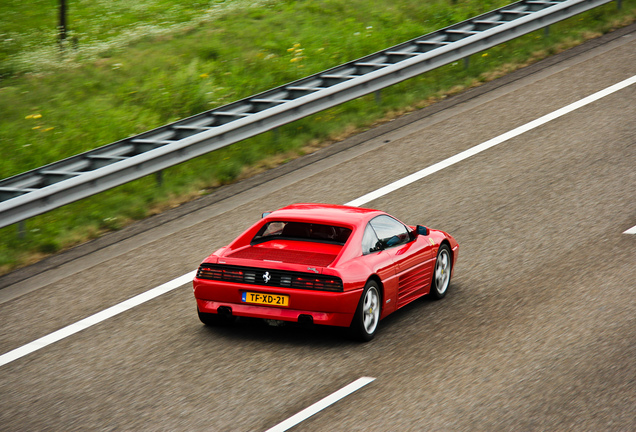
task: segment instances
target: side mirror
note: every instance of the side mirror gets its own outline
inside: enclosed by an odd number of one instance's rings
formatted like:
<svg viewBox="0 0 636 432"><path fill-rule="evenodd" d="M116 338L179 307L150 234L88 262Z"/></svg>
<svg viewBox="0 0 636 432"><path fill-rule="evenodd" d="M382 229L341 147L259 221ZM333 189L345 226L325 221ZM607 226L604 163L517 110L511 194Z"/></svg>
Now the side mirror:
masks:
<svg viewBox="0 0 636 432"><path fill-rule="evenodd" d="M268 211L263 213L262 213L261 217L264 218L273 212L269 211Z"/></svg>
<svg viewBox="0 0 636 432"><path fill-rule="evenodd" d="M423 235L425 236L429 234L429 229L426 227L418 224L416 230L418 235Z"/></svg>

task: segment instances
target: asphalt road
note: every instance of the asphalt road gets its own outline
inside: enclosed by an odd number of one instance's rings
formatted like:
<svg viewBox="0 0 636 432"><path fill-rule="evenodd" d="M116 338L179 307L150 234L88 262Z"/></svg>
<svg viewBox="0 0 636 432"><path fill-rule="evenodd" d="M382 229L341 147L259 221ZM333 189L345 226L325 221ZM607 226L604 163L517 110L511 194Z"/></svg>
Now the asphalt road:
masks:
<svg viewBox="0 0 636 432"><path fill-rule="evenodd" d="M371 344L351 343L339 329L240 323L232 328L209 329L198 321L190 285L186 285L85 330L0 367L0 429L8 431L39 430L264 431L364 375L376 380L293 428L298 431L543 430L636 431L636 236L622 233L636 224L636 84L617 92L365 205L385 210L410 224L419 223L451 232L460 243L460 256L448 297L439 302L419 300L386 319ZM296 202L345 203L630 77L636 74L636 26L624 30L370 131L245 182L228 187L204 199L0 280L7 286L0 291L0 355L195 269L205 256L232 239L265 211Z"/></svg>

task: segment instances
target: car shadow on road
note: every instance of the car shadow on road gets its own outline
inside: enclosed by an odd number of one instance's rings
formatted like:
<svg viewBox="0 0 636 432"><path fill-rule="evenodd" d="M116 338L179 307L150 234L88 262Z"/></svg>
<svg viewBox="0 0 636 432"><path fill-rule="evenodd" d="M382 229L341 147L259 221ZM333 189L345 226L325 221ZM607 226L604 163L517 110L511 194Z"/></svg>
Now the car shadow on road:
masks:
<svg viewBox="0 0 636 432"><path fill-rule="evenodd" d="M219 338L239 344L259 342L265 344L274 344L304 346L308 345L321 346L332 346L346 344L354 345L359 344L348 337L347 328L300 324L300 323L266 320L251 318L239 317L232 323L215 326L207 326L201 325L201 333L214 338Z"/></svg>

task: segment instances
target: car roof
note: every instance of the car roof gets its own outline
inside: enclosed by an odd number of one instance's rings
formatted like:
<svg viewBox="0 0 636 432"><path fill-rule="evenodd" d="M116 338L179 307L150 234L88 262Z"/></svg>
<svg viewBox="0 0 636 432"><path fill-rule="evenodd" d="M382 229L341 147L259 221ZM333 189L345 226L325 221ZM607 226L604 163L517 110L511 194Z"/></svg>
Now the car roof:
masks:
<svg viewBox="0 0 636 432"><path fill-rule="evenodd" d="M287 206L273 212L265 218L269 220L284 220L305 221L315 223L323 223L337 225L358 225L367 221L376 215L385 214L384 212L378 210L348 206L341 205L310 203L301 203Z"/></svg>

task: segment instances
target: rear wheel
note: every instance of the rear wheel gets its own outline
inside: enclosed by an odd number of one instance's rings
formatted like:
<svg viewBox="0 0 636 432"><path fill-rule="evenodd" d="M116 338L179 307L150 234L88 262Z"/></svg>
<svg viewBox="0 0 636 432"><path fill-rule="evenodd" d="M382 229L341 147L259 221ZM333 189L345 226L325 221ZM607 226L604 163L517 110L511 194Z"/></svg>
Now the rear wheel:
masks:
<svg viewBox="0 0 636 432"><path fill-rule="evenodd" d="M381 310L380 295L378 286L376 282L371 279L366 285L358 305L357 310L350 327L350 332L352 337L365 342L373 339L378 326Z"/></svg>
<svg viewBox="0 0 636 432"><path fill-rule="evenodd" d="M444 244L439 248L436 261L430 293L430 298L437 300L445 297L450 284L452 265L450 250L448 246Z"/></svg>

